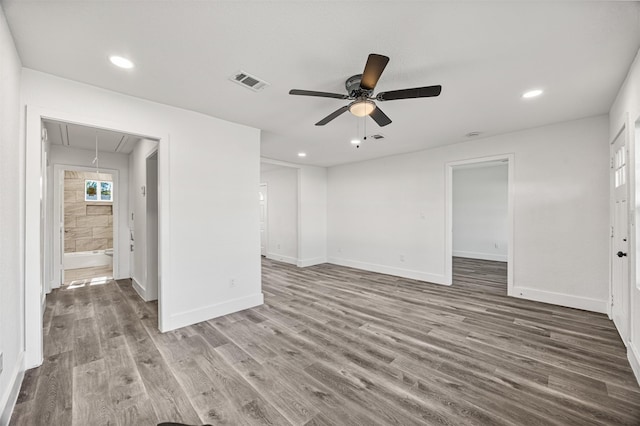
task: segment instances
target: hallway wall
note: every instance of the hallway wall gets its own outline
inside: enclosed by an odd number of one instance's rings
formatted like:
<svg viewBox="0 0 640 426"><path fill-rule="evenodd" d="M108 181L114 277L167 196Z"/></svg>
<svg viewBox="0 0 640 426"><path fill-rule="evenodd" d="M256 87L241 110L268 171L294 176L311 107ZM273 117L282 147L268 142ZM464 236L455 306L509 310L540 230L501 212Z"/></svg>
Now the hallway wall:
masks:
<svg viewBox="0 0 640 426"><path fill-rule="evenodd" d="M0 7L0 182L0 223L2 227L0 238L0 353L2 353L2 363L0 375L0 424L8 423L10 412L18 392L24 368L24 306L23 302L24 266L24 157L25 143L21 137L20 114L20 89L22 64L18 55L1 6Z"/></svg>

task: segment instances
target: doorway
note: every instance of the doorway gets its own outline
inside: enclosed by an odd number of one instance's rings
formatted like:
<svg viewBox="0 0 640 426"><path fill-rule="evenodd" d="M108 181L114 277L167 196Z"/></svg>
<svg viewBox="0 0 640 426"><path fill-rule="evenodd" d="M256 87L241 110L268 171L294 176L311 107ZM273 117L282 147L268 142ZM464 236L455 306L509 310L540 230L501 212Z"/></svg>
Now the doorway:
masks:
<svg viewBox="0 0 640 426"><path fill-rule="evenodd" d="M105 283L113 278L114 234L114 194L120 190L114 186L114 176L106 171L98 172L66 168L60 171L59 177L62 196L58 195L60 202L59 225L61 262L59 283L63 286L77 287Z"/></svg>
<svg viewBox="0 0 640 426"><path fill-rule="evenodd" d="M55 111L29 105L26 109L25 188L25 276L24 298L25 302L25 367L30 368L41 365L43 357L43 317L45 306L45 297L53 282L54 271L53 250L61 244L54 244L60 222L55 223L52 219L57 210L53 208L53 168L66 163L57 159L55 151L65 150L69 145L66 131L52 132L45 130L45 122L63 123L81 128L88 128L93 131L119 133L122 139L114 141L114 152L132 142L127 136L138 140L148 135L159 135L146 138L158 141L158 168L159 182L168 182L168 168L167 157L162 154L168 150L168 135L161 129L133 123L118 125L111 122L70 113ZM116 260L119 243L125 247L122 254L128 250L126 202L120 204L119 210L115 206L118 198L117 194L114 201L114 247L113 271L116 278L129 277L128 259L124 256ZM75 163L90 167L95 154L95 136L93 142L88 148L74 150L67 166ZM167 187L163 186L158 213L158 221L162 236L168 232L168 206ZM160 243L158 248L163 280L169 280L169 275L165 269L168 253ZM158 327L162 332L165 323L161 285L159 285L158 310ZM47 135L59 135L62 140L57 149L53 149L53 143L47 139ZM128 169L125 161L122 170ZM167 239L159 237L159 242ZM100 144L101 152L104 145ZM116 224L120 216L120 223Z"/></svg>
<svg viewBox="0 0 640 426"><path fill-rule="evenodd" d="M507 269L508 230L507 222L508 208L508 159L453 166L452 188L453 285L471 286L482 291L506 295L507 291L506 275Z"/></svg>
<svg viewBox="0 0 640 426"><path fill-rule="evenodd" d="M513 211L512 194L513 154L500 156L480 158L447 163L446 170L447 224L445 259L446 272L449 284L465 286L472 286L477 290L497 295L513 295Z"/></svg>

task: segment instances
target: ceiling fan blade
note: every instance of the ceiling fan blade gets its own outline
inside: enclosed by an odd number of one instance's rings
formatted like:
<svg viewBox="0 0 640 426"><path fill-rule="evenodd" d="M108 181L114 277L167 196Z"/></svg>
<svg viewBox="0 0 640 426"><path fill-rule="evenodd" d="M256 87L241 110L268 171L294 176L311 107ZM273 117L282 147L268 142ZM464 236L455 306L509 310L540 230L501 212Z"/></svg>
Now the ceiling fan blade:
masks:
<svg viewBox="0 0 640 426"><path fill-rule="evenodd" d="M349 106L347 105L335 111L326 117L315 124L316 126L320 126L325 125L345 112L349 109Z"/></svg>
<svg viewBox="0 0 640 426"><path fill-rule="evenodd" d="M386 56L371 53L368 57L368 59L363 72L360 87L366 90L373 90L377 83L389 60L390 59Z"/></svg>
<svg viewBox="0 0 640 426"><path fill-rule="evenodd" d="M380 108L376 106L376 108L371 112L370 117L381 127L385 126L391 123L392 121Z"/></svg>
<svg viewBox="0 0 640 426"><path fill-rule="evenodd" d="M377 94L376 99L380 101L396 100L401 99L417 98L432 97L439 96L442 88L439 84L434 86L431 86L407 89L383 92Z"/></svg>
<svg viewBox="0 0 640 426"><path fill-rule="evenodd" d="M349 96L341 94L313 91L293 89L289 91L289 95L295 95L310 96L330 98L341 99L349 99Z"/></svg>

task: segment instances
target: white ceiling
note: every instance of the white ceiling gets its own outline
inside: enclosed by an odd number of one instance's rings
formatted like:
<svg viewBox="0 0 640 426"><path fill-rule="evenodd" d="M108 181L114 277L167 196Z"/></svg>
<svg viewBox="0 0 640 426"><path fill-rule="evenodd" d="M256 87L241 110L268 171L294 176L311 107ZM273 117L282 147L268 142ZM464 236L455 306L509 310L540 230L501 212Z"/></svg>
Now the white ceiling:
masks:
<svg viewBox="0 0 640 426"><path fill-rule="evenodd" d="M640 45L639 2L580 1L508 2L320 1L61 1L3 0L3 6L24 66L108 89L196 111L262 129L262 156L285 161L328 166L465 141L465 133L480 131L481 137L605 113L609 108ZM367 134L383 132L385 140L364 142L358 150L349 143L364 121L346 113L322 128L313 124L343 105L345 101L287 95L292 88L343 93L345 78L361 72L371 51L391 58L375 92L436 84L444 86L440 98L391 101L378 104L394 122L381 130L370 118L367 122ZM257 94L229 81L228 76L241 69L272 84ZM111 54L127 55L137 66L131 71L119 70L107 62ZM524 101L519 95L530 88L542 88L546 92L539 98ZM299 150L308 153L304 160L297 157Z"/></svg>
<svg viewBox="0 0 640 426"><path fill-rule="evenodd" d="M127 154L131 153L136 144L140 139L139 137L97 128L48 120L44 120L43 122L47 132L48 141L56 145L60 145L78 149L95 150L97 138L98 151L102 152L109 152Z"/></svg>

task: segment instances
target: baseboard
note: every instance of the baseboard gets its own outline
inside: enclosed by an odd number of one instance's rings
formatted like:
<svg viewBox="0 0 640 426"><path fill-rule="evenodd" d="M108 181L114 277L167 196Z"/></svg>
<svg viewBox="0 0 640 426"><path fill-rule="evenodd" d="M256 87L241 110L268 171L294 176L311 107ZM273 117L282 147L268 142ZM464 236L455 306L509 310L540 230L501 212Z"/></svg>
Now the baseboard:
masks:
<svg viewBox="0 0 640 426"><path fill-rule="evenodd" d="M298 261L296 258L268 252L266 256L269 259L278 261L298 266Z"/></svg>
<svg viewBox="0 0 640 426"><path fill-rule="evenodd" d="M638 351L634 348L634 344L630 343L627 347L627 356L632 369L636 379L640 386L640 351Z"/></svg>
<svg viewBox="0 0 640 426"><path fill-rule="evenodd" d="M132 281L132 285L134 289L141 299L143 299L145 302L148 301L146 297L146 290L136 279L132 277L131 280Z"/></svg>
<svg viewBox="0 0 640 426"><path fill-rule="evenodd" d="M540 290L523 287L515 287L509 292L509 296L567 307L607 314L607 301L571 295Z"/></svg>
<svg viewBox="0 0 640 426"><path fill-rule="evenodd" d="M451 285L451 282L443 275L431 274L419 271L412 270L370 263L334 257L329 257L328 263L379 273L417 280L432 283L444 285Z"/></svg>
<svg viewBox="0 0 640 426"><path fill-rule="evenodd" d="M475 252L463 251L456 251L454 250L452 254L455 257L467 258L474 259L494 261L507 262L508 259L507 255L488 253Z"/></svg>
<svg viewBox="0 0 640 426"><path fill-rule="evenodd" d="M22 352L18 358L18 361L14 368L12 381L7 391L0 401L0 425L8 425L17 400L18 396L24 377L25 372L24 363L24 352Z"/></svg>
<svg viewBox="0 0 640 426"><path fill-rule="evenodd" d="M326 257L317 257L315 258L306 259L302 260L298 260L297 265L299 267L307 267L316 265L326 263L327 261Z"/></svg>
<svg viewBox="0 0 640 426"><path fill-rule="evenodd" d="M262 293L258 293L252 295L231 300L176 314L170 316L169 320L164 322L162 332L169 331L201 322L215 318L264 304L264 298Z"/></svg>

